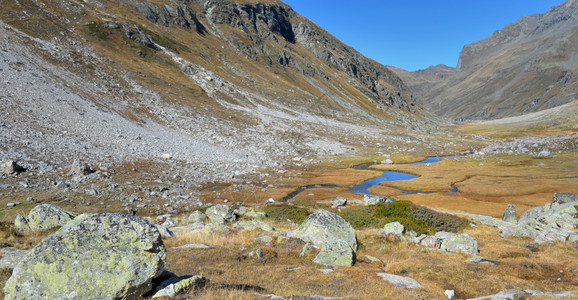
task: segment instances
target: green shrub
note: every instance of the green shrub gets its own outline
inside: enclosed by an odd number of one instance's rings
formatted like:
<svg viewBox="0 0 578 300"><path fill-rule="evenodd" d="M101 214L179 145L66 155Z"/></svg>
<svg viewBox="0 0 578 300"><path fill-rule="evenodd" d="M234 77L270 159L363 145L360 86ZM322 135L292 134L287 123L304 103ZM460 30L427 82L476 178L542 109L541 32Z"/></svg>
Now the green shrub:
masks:
<svg viewBox="0 0 578 300"><path fill-rule="evenodd" d="M309 216L310 212L306 209L294 206L284 204L282 205L274 205L265 207L263 211L264 211L267 217L268 218L279 221L285 221L289 220L295 223L300 224Z"/></svg>
<svg viewBox="0 0 578 300"><path fill-rule="evenodd" d="M386 205L377 205L373 206L374 209L373 214L376 218L399 217L408 217L410 213L413 208L413 204L408 201L401 200L399 201L392 202Z"/></svg>
<svg viewBox="0 0 578 300"><path fill-rule="evenodd" d="M360 229L374 227L379 227L379 220L373 216L373 207L349 207L343 210L338 214L348 222L356 229Z"/></svg>
<svg viewBox="0 0 578 300"><path fill-rule="evenodd" d="M448 214L440 213L431 210L425 207L418 207L411 212L411 214L413 217L422 221L429 226L435 228L436 231L459 232L468 226L469 222L462 218Z"/></svg>

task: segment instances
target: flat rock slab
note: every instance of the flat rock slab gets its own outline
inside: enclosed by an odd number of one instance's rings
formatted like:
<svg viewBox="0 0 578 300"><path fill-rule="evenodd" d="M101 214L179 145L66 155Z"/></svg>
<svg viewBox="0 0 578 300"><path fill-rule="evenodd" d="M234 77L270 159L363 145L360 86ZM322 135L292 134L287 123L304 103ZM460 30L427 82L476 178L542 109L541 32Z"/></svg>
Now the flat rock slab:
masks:
<svg viewBox="0 0 578 300"><path fill-rule="evenodd" d="M375 273L381 278L397 287L405 288L409 289L420 288L423 287L414 279L397 275L385 273Z"/></svg>
<svg viewBox="0 0 578 300"><path fill-rule="evenodd" d="M0 249L0 253L4 254L1 256L0 261L0 268L3 268L14 269L16 266L23 258L27 253L28 252L27 250L23 250L11 247L8 247Z"/></svg>

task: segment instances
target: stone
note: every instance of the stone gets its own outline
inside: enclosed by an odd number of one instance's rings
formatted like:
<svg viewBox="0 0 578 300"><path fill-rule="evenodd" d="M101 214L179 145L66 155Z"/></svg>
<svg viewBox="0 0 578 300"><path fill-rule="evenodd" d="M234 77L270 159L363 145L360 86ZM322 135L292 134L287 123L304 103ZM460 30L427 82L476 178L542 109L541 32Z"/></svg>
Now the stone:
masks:
<svg viewBox="0 0 578 300"><path fill-rule="evenodd" d="M440 232L436 233L436 237L441 240L441 244L440 249L446 251L450 252L467 254L472 255L477 255L479 251L478 252L477 240L471 237L467 234L449 234L442 232L444 234L439 234Z"/></svg>
<svg viewBox="0 0 578 300"><path fill-rule="evenodd" d="M441 242L437 237L433 236L427 236L420 240L419 245L420 245L427 248L438 249L441 247Z"/></svg>
<svg viewBox="0 0 578 300"><path fill-rule="evenodd" d="M332 204L332 208L341 207L341 206L345 206L347 202L347 199L344 197L335 197L331 200Z"/></svg>
<svg viewBox="0 0 578 300"><path fill-rule="evenodd" d="M507 208L506 209L503 214L502 220L509 223L516 224L517 224L517 217L516 208L514 205L508 204Z"/></svg>
<svg viewBox="0 0 578 300"><path fill-rule="evenodd" d="M201 223L205 222L208 218L207 217L202 211L197 210L193 212L192 212L187 219L187 223Z"/></svg>
<svg viewBox="0 0 578 300"><path fill-rule="evenodd" d="M495 265L497 265L499 262L495 260L486 259L486 258L476 255L473 256L466 260L467 262L476 263L485 263Z"/></svg>
<svg viewBox="0 0 578 300"><path fill-rule="evenodd" d="M205 244L199 243L195 243L193 244L186 244L186 245L171 247L174 249L210 249L211 247Z"/></svg>
<svg viewBox="0 0 578 300"><path fill-rule="evenodd" d="M381 165L382 164L390 165L394 163L393 162L391 159L387 158L387 159L381 161Z"/></svg>
<svg viewBox="0 0 578 300"><path fill-rule="evenodd" d="M384 204L393 202L394 200L386 196L380 196L376 195L364 194L364 201L366 205L375 205L383 203Z"/></svg>
<svg viewBox="0 0 578 300"><path fill-rule="evenodd" d="M404 225L397 221L386 224L383 228L383 232L387 235L388 234L393 234L398 236L402 236L405 229Z"/></svg>
<svg viewBox="0 0 578 300"><path fill-rule="evenodd" d="M16 161L12 160L13 159L9 159L1 162L0 163L0 173L2 174L11 175L18 172L19 168L20 169Z"/></svg>
<svg viewBox="0 0 578 300"><path fill-rule="evenodd" d="M273 240L274 239L270 236L266 235L262 236L258 237L257 236L256 241L268 244L272 242Z"/></svg>
<svg viewBox="0 0 578 300"><path fill-rule="evenodd" d="M164 226L156 224L153 225L156 227L162 238L170 238L175 236L175 233Z"/></svg>
<svg viewBox="0 0 578 300"><path fill-rule="evenodd" d="M562 194L554 194L552 201L543 206L539 206L526 211L519 219L514 235L517 236L533 238L537 242L547 242L566 241L578 224L578 218L576 218L578 201L572 201L574 196Z"/></svg>
<svg viewBox="0 0 578 300"><path fill-rule="evenodd" d="M533 290L519 290L511 289L509 290L505 290L493 295L475 298L470 299L473 300L502 300L525 299L530 298L527 296L544 296L552 298L557 298L568 297L574 295L574 292L570 291L562 292L544 292Z"/></svg>
<svg viewBox="0 0 578 300"><path fill-rule="evenodd" d="M238 229L253 230L260 229L266 231L274 232L275 230L272 226L262 221L256 220L251 220L249 221L238 221L233 224L233 228Z"/></svg>
<svg viewBox="0 0 578 300"><path fill-rule="evenodd" d="M15 207L21 204L19 203L21 202L9 202L11 203L7 203L7 207Z"/></svg>
<svg viewBox="0 0 578 300"><path fill-rule="evenodd" d="M87 163L79 161L80 160L75 160L71 166L70 169L71 174L75 175L84 176L91 174L93 171L90 166Z"/></svg>
<svg viewBox="0 0 578 300"><path fill-rule="evenodd" d="M207 208L206 212L205 212L207 216L213 223L215 222L219 223L232 222L236 220L236 215L233 208L230 207L226 205L218 204Z"/></svg>
<svg viewBox="0 0 578 300"><path fill-rule="evenodd" d="M174 277L167 280L161 283L157 288L152 298L167 297L174 297L181 294L185 294L193 290L204 288L203 287L211 281L207 278L200 275L196 275L194 276L190 276Z"/></svg>
<svg viewBox="0 0 578 300"><path fill-rule="evenodd" d="M444 295L447 298L451 300L452 299L455 297L455 291L453 290L445 290Z"/></svg>
<svg viewBox="0 0 578 300"><path fill-rule="evenodd" d="M382 261L380 259L370 255L365 255L365 256L370 262L377 263L382 263Z"/></svg>
<svg viewBox="0 0 578 300"><path fill-rule="evenodd" d="M213 222L206 224L203 228L203 232L205 232L206 234L217 233L215 232L222 233L228 233L230 230L230 228L224 224L222 223Z"/></svg>
<svg viewBox="0 0 578 300"><path fill-rule="evenodd" d="M56 206L48 204L40 204L35 207L29 212L28 219L29 226L32 231L43 231L62 226L74 219L75 215Z"/></svg>
<svg viewBox="0 0 578 300"><path fill-rule="evenodd" d="M306 243L303 247L301 252L300 255L300 256L304 256L312 250L314 246L310 243Z"/></svg>
<svg viewBox="0 0 578 300"><path fill-rule="evenodd" d="M152 279L161 274L165 266L166 252L159 233L155 226L142 218L114 213L112 214L84 214L63 226L60 230L46 238L42 243L30 250L22 260L14 269L4 288L5 299L36 299L40 295L47 299L137 299L152 288Z"/></svg>
<svg viewBox="0 0 578 300"><path fill-rule="evenodd" d="M298 228L296 232L297 237L307 242L311 242L315 245L320 246L325 243L340 240L345 241L355 252L357 249L357 242L356 233L353 227L345 220L341 217L335 214L325 210L318 210L307 217L303 223Z"/></svg>
<svg viewBox="0 0 578 300"><path fill-rule="evenodd" d="M0 258L0 268L3 268L14 269L19 262L23 259L28 252L27 250L23 250L11 247L7 247L5 248L0 248L0 253L2 253L2 256Z"/></svg>
<svg viewBox="0 0 578 300"><path fill-rule="evenodd" d="M164 153L159 157L162 159L168 160L172 159L172 155L168 153Z"/></svg>
<svg viewBox="0 0 578 300"><path fill-rule="evenodd" d="M381 278L397 287L399 287L409 289L421 288L422 286L414 279L397 275L385 273L375 273Z"/></svg>
<svg viewBox="0 0 578 300"><path fill-rule="evenodd" d="M245 213L244 217L248 218L257 219L265 218L266 216L265 212L259 211L258 211L251 210L246 213Z"/></svg>
<svg viewBox="0 0 578 300"><path fill-rule="evenodd" d="M549 150L542 150L542 151L538 153L538 154L533 157L537 158L546 158L551 156L551 154Z"/></svg>
<svg viewBox="0 0 578 300"><path fill-rule="evenodd" d="M343 240L337 240L335 241L331 241L323 244L319 253L312 262L326 266L352 266L355 262L355 253L349 244L349 243Z"/></svg>
<svg viewBox="0 0 578 300"><path fill-rule="evenodd" d="M14 227L18 230L24 232L28 231L30 230L30 226L27 218L20 214L17 214L16 218L15 216Z"/></svg>

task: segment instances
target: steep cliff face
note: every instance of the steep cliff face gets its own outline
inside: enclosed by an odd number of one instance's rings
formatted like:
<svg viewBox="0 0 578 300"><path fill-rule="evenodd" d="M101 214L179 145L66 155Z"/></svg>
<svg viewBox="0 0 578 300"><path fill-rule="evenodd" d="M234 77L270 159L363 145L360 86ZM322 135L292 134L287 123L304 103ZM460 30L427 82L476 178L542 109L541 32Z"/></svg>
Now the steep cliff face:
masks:
<svg viewBox="0 0 578 300"><path fill-rule="evenodd" d="M423 85L413 86L416 96L421 103L434 113L454 120L491 119L518 115L558 106L576 100L578 95L578 3L574 0L570 0L548 10L545 14L526 16L496 32L492 36L464 47L459 59L457 70L450 76L427 85L428 89L424 92ZM431 82L432 78L418 70L410 75L412 77Z"/></svg>

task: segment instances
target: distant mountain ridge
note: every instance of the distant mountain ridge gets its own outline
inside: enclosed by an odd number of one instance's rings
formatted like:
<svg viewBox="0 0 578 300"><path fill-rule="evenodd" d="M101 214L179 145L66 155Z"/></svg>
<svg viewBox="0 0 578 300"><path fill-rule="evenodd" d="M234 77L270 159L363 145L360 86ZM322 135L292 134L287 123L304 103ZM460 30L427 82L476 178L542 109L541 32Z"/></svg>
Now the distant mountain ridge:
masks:
<svg viewBox="0 0 578 300"><path fill-rule="evenodd" d="M483 40L464 46L456 69L444 69L443 76L436 79L431 77L431 73L439 72L435 67L410 73L397 72L410 87L416 96L416 100L435 114L455 120L493 119L542 110L575 101L578 94L578 3L574 0L569 0L550 9L546 13L522 17L517 21L506 26ZM423 85L424 79L429 84Z"/></svg>

